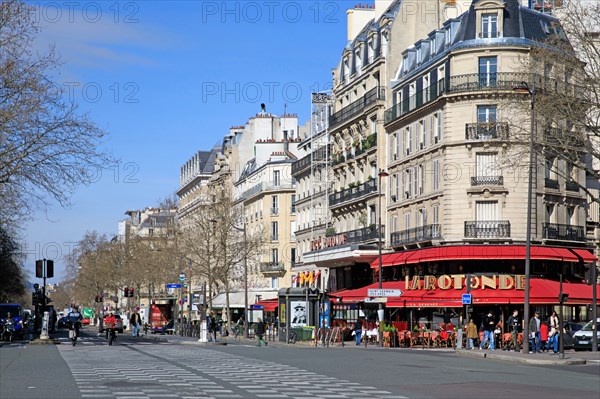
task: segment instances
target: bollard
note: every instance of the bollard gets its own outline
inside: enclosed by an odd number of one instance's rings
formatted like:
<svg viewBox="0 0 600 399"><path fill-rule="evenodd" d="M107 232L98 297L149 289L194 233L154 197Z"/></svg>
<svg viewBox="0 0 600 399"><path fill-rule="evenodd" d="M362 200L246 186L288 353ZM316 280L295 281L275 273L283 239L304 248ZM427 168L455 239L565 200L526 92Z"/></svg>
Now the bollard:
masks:
<svg viewBox="0 0 600 399"><path fill-rule="evenodd" d="M457 336L456 341L456 349L462 349L462 344L463 332L462 328L459 328L456 335Z"/></svg>
<svg viewBox="0 0 600 399"><path fill-rule="evenodd" d="M207 343L208 341L207 331L206 320L204 320L200 322L200 336L198 340L198 342L200 342Z"/></svg>

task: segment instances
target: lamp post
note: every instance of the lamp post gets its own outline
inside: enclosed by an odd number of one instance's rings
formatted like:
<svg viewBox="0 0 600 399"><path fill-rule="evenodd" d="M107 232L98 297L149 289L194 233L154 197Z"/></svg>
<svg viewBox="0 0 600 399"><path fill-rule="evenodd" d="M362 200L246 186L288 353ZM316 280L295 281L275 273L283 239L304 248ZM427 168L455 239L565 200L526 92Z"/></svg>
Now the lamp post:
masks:
<svg viewBox="0 0 600 399"><path fill-rule="evenodd" d="M381 206L382 184L382 178L390 175L387 172L381 169L380 168L378 175L378 287L381 291L382 287L382 224L381 219L382 211ZM382 332L383 322L383 316L380 316L378 334L379 342L379 346L383 346ZM383 304L380 302L378 305L378 316L383 313Z"/></svg>
<svg viewBox="0 0 600 399"><path fill-rule="evenodd" d="M533 180L534 176L533 169L535 165L533 147L535 123L535 80L530 88L527 82L521 82L522 86L515 91L526 91L530 96L531 116L529 138L529 157L527 203L526 232L525 276L524 303L523 322L523 353L529 354L529 332L530 300L530 274L531 252L532 202L533 192Z"/></svg>
<svg viewBox="0 0 600 399"><path fill-rule="evenodd" d="M241 228L234 225L232 225L235 230L243 232L244 252L243 260L244 278L244 337L249 339L248 328L248 316L247 312L248 308L248 279L247 256L247 237L245 220Z"/></svg>

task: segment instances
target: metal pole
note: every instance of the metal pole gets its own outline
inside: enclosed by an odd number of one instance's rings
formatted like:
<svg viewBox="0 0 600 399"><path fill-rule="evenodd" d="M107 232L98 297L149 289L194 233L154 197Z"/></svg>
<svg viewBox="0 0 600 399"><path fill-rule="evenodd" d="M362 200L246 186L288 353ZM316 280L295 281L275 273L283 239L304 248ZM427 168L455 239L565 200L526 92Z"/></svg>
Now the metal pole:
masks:
<svg viewBox="0 0 600 399"><path fill-rule="evenodd" d="M562 326L564 325L563 316L563 275L561 272L560 276L559 295L559 314L559 359L565 359L564 348L564 341L563 330Z"/></svg>
<svg viewBox="0 0 600 399"><path fill-rule="evenodd" d="M531 249L532 208L533 186L533 177L534 159L533 146L535 122L535 83L532 83L532 87L529 91L531 98L531 116L529 142L529 157L528 180L527 203L526 232L525 277L524 304L523 348L523 353L529 354L529 334L530 296L530 271Z"/></svg>
<svg viewBox="0 0 600 399"><path fill-rule="evenodd" d="M382 177L388 175L384 171L380 169L378 175L378 245L378 287L381 291L382 287L382 228L381 217L382 213L381 204L381 187ZM378 344L381 348L383 345L383 337L382 332L384 319L382 316L379 322L378 335ZM383 311L383 303L380 302L378 305L378 317Z"/></svg>
<svg viewBox="0 0 600 399"><path fill-rule="evenodd" d="M597 316L598 318L597 311L597 267L596 262L593 262L591 266L592 268L591 272L592 288L592 348L593 353L598 351L598 339Z"/></svg>
<svg viewBox="0 0 600 399"><path fill-rule="evenodd" d="M249 338L248 319L248 279L247 256L247 237L245 220L244 219L243 228L244 252L243 264L244 270L244 336L247 340Z"/></svg>

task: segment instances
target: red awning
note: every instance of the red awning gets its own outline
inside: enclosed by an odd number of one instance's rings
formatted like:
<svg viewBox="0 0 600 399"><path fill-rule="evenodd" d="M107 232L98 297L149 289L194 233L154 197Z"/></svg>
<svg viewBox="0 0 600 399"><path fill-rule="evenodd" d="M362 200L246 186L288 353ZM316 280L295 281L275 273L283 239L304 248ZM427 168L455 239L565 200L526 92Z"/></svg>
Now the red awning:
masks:
<svg viewBox="0 0 600 399"><path fill-rule="evenodd" d="M598 257L597 259L589 250L581 249L571 249L574 253L582 258L584 263L590 263L598 261Z"/></svg>
<svg viewBox="0 0 600 399"><path fill-rule="evenodd" d="M259 301L254 304L255 305L263 306L263 310L269 312L274 312L278 306L279 305L278 300L278 298L274 298L272 299L268 299Z"/></svg>
<svg viewBox="0 0 600 399"><path fill-rule="evenodd" d="M383 255L382 258L382 266L392 266L425 262L432 262L446 260L466 260L489 259L525 259L526 249L525 245L464 245L462 246L444 246L406 251ZM541 246L531 246L530 259L538 259L569 262L578 262L579 260L577 256L566 248L560 248ZM378 268L379 264L379 260L377 259L371 263L371 268ZM588 258L592 255L588 252Z"/></svg>
<svg viewBox="0 0 600 399"><path fill-rule="evenodd" d="M462 307L462 294L467 293L464 288L460 290L452 289L444 290L440 289L428 290L423 289L407 290L404 282L398 281L382 283L382 289L398 289L402 291L402 295L398 297L388 297L386 307ZM473 300L473 304L524 304L524 290L509 289L505 290L488 288L482 289L478 288L470 290ZM536 279L531 279L530 304L558 304L559 282L545 279ZM563 292L569 295L566 305L573 304L583 305L591 303L592 293L592 286L581 283L563 282ZM363 302L368 296L368 290L378 288L378 284L374 283L368 286L352 290L343 290L329 295L337 297L340 302L349 303Z"/></svg>

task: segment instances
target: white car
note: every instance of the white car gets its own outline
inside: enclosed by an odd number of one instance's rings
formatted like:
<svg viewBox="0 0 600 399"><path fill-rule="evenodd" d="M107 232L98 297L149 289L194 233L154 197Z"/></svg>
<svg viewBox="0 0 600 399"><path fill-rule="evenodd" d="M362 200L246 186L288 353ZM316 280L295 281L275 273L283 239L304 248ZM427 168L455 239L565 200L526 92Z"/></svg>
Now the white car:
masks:
<svg viewBox="0 0 600 399"><path fill-rule="evenodd" d="M592 340L593 336L592 333L593 321L590 321L584 325L582 329L576 332L573 336L573 346L575 350L591 350L592 346ZM597 339L600 347L600 333L597 333ZM597 324L600 325L600 318L597 319Z"/></svg>

